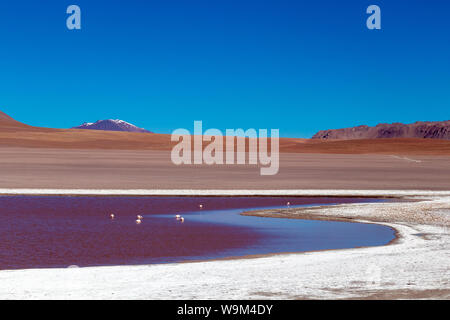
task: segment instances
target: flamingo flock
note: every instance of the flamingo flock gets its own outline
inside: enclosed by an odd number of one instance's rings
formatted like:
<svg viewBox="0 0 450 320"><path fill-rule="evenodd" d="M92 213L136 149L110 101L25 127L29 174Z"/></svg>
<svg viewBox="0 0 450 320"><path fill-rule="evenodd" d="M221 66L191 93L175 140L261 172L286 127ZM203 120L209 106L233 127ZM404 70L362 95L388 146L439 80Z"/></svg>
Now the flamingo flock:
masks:
<svg viewBox="0 0 450 320"><path fill-rule="evenodd" d="M137 215L136 218L135 223L137 224L141 224L143 220L144 219L142 215ZM185 220L185 218L178 214L176 215L175 216L176 220L181 222L182 224ZM110 219L113 220L115 219L115 215L114 214L110 214ZM201 204L200 206L202 206Z"/></svg>
<svg viewBox="0 0 450 320"><path fill-rule="evenodd" d="M137 223L135 224L141 224L143 219L143 216L141 215L137 215L136 218L135 222ZM109 217L110 217L111 220L114 220L115 218L115 214L111 213Z"/></svg>
<svg viewBox="0 0 450 320"><path fill-rule="evenodd" d="M137 219L135 220L136 224L141 224L143 219L143 216L141 215L137 215L136 217ZM178 214L175 215L176 220L182 222L180 223L184 223L185 218ZM113 220L115 219L115 215L111 213L110 215L110 219ZM203 209L203 204L199 204L199 208L202 209ZM286 205L289 206L290 206L290 202L287 202Z"/></svg>

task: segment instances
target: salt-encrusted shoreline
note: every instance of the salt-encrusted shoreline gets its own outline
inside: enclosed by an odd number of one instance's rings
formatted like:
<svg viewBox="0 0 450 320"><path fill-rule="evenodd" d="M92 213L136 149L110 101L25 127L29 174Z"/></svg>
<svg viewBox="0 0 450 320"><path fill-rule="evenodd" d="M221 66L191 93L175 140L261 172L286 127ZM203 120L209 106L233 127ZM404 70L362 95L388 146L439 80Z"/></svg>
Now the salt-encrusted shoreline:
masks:
<svg viewBox="0 0 450 320"><path fill-rule="evenodd" d="M375 195L373 191L353 190L302 190L294 190L296 195L371 196L399 196L420 201L408 202L368 203L346 204L326 207L260 211L251 213L261 215L282 215L293 218L319 215L327 219L343 218L355 221L380 223L395 228L400 236L397 242L387 246L278 255L259 258L158 265L128 266L0 271L0 299L208 299L261 299L268 298L291 299L312 299L381 298L450 298L450 192L416 191L381 191ZM193 190L191 195L206 195Z"/></svg>
<svg viewBox="0 0 450 320"><path fill-rule="evenodd" d="M251 190L245 189L55 189L33 188L0 188L0 195L99 195L112 196L116 195L143 196L341 196L382 197L427 196L450 196L450 191L416 190L367 190L315 189L288 189L284 190L256 189Z"/></svg>

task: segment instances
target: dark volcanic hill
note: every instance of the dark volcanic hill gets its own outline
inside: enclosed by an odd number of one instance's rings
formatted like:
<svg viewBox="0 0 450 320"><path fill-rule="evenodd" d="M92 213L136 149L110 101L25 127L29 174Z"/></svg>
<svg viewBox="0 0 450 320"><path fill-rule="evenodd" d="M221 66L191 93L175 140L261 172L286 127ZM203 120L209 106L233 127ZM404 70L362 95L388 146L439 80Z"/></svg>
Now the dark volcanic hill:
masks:
<svg viewBox="0 0 450 320"><path fill-rule="evenodd" d="M316 139L341 139L345 140L358 139L394 138L419 138L442 139L450 140L450 120L446 121L434 122L417 122L410 124L395 123L391 124L379 124L375 127L371 127L364 125L348 128L324 130L318 132L311 138Z"/></svg>
<svg viewBox="0 0 450 320"><path fill-rule="evenodd" d="M106 119L108 120L99 120L94 123L84 123L79 126L71 128L74 129L86 129L95 130L116 131L133 132L152 133L145 129L136 126L127 122L120 120Z"/></svg>

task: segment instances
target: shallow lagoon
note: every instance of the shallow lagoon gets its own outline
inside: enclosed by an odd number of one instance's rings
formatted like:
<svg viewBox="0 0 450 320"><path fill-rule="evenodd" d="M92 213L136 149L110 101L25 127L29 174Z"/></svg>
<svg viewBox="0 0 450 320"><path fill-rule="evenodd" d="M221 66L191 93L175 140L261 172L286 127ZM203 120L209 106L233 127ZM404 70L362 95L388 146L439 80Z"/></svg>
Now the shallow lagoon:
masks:
<svg viewBox="0 0 450 320"><path fill-rule="evenodd" d="M13 269L78 266L118 265L176 262L190 260L200 260L273 253L306 251L380 245L386 244L395 238L394 230L381 225L339 222L283 219L240 216L241 212L258 208L286 207L287 201L293 206L325 205L339 203L369 202L381 200L360 198L300 197L112 197L26 196L0 196L0 269ZM145 218L139 226L135 221L138 213ZM185 219L184 224L175 219L175 214L181 214ZM110 213L115 213L115 220L109 217Z"/></svg>

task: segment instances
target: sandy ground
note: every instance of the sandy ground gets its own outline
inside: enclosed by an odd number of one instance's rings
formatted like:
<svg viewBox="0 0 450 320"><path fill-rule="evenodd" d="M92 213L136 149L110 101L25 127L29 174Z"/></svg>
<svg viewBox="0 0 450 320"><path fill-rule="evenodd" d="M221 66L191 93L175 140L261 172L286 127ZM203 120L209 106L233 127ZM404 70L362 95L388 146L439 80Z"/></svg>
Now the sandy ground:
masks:
<svg viewBox="0 0 450 320"><path fill-rule="evenodd" d="M59 129L34 127L21 123L0 111L0 188L129 189L304 189L322 189L421 190L450 190L450 140L428 139L327 140L287 138L280 138L280 172L273 176L261 176L259 167L251 165L191 165L175 166L170 159L170 151L177 142L171 142L171 135L89 130Z"/></svg>
<svg viewBox="0 0 450 320"><path fill-rule="evenodd" d="M241 299L301 299L404 298L450 298L450 192L440 192L438 197L426 191L416 191L409 194L405 191L391 191L391 195L399 195L419 201L388 203L352 204L306 209L287 209L280 213L290 218L319 216L331 219L344 218L371 223L375 222L391 226L398 231L399 239L390 245L377 247L276 255L259 258L158 265L104 267L0 271L0 298L5 299ZM359 195L365 191L352 191L326 190L327 195ZM265 216L280 214L279 210L270 210L250 213ZM309 190L304 194L311 195L315 191ZM318 190L316 196L325 192Z"/></svg>
<svg viewBox="0 0 450 320"><path fill-rule="evenodd" d="M280 160L280 172L273 176L260 176L258 167L246 165L210 166L205 165L177 166L170 161L169 151L153 150L78 150L0 147L0 188L128 189L300 189L331 189L412 190L450 190L450 156L444 156L377 154L314 154L282 153Z"/></svg>

